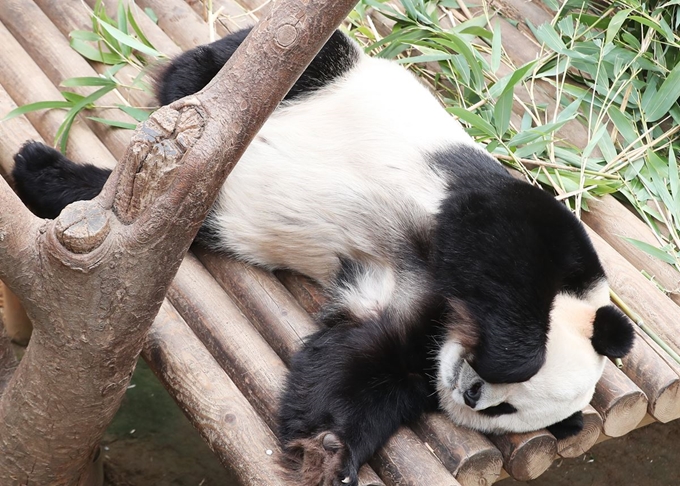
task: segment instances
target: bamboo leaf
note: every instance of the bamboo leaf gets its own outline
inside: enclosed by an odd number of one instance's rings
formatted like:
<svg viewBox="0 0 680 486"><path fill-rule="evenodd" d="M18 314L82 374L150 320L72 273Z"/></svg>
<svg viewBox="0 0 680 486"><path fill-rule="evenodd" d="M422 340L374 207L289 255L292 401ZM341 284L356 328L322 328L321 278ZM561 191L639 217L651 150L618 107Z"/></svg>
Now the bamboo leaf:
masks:
<svg viewBox="0 0 680 486"><path fill-rule="evenodd" d="M663 250L655 247L645 242L636 239L625 237L620 237L631 244L637 248L654 257L664 262L672 264L675 263L675 259L673 257Z"/></svg>
<svg viewBox="0 0 680 486"><path fill-rule="evenodd" d="M119 128L133 130L138 126L133 123L107 119L96 117L87 117L87 118L100 123L114 127Z"/></svg>
<svg viewBox="0 0 680 486"><path fill-rule="evenodd" d="M646 117L648 122L654 122L667 115L672 106L677 102L680 97L680 62L670 72L661 86L650 100L646 108Z"/></svg>
<svg viewBox="0 0 680 486"><path fill-rule="evenodd" d="M96 86L116 86L116 82L109 78L99 77L78 77L74 78L69 78L62 81L61 86L66 87Z"/></svg>
<svg viewBox="0 0 680 486"><path fill-rule="evenodd" d="M94 47L87 43L75 38L71 38L70 45L71 47L84 57L90 60L107 64L112 65L121 63L125 61L123 57L116 53L104 52L101 50Z"/></svg>
<svg viewBox="0 0 680 486"><path fill-rule="evenodd" d="M67 101L41 101L24 105L11 110L1 121L7 121L27 113L48 109L69 109L74 103Z"/></svg>
<svg viewBox="0 0 680 486"><path fill-rule="evenodd" d="M100 27L121 43L138 51L156 58L163 57L161 53L114 27L104 22L99 22Z"/></svg>
<svg viewBox="0 0 680 486"><path fill-rule="evenodd" d="M621 28L623 24L632 11L632 9L625 9L616 13L612 18L606 31L606 35L605 44L611 44Z"/></svg>
<svg viewBox="0 0 680 486"><path fill-rule="evenodd" d="M494 138L496 134L496 131L494 127L480 116L467 110L467 109L459 107L451 107L446 109L455 116L464 121L469 125L490 137Z"/></svg>
<svg viewBox="0 0 680 486"><path fill-rule="evenodd" d="M513 89L506 89L499 99L496 102L494 109L494 123L499 137L502 137L508 129L512 111L513 99Z"/></svg>
<svg viewBox="0 0 680 486"><path fill-rule="evenodd" d="M150 112L142 109L119 104L118 107L123 111L139 122L143 122L143 121L147 120L150 115Z"/></svg>

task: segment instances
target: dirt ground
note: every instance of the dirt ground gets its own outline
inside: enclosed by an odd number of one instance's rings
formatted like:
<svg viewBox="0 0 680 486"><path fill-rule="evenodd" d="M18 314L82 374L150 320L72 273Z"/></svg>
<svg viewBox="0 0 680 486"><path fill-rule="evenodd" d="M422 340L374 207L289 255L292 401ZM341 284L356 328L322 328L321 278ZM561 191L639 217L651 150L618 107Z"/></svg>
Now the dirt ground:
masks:
<svg viewBox="0 0 680 486"><path fill-rule="evenodd" d="M140 361L121 409L106 435L104 443L106 486L233 486L237 484L219 462L145 364ZM653 424L623 437L598 444L587 454L576 459L556 461L548 472L536 480L524 483L508 479L495 484L506 486L529 484L535 486L680 486L680 420L667 424Z"/></svg>

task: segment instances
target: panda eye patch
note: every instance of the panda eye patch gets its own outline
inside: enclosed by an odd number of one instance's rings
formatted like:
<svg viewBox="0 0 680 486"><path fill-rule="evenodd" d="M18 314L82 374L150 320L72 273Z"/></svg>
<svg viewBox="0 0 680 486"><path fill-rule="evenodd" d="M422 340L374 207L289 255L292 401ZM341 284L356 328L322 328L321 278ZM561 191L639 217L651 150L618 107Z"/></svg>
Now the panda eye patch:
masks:
<svg viewBox="0 0 680 486"><path fill-rule="evenodd" d="M517 410L514 406L507 402L503 402L499 404L479 411L477 412L487 416L492 417L511 414L517 412Z"/></svg>

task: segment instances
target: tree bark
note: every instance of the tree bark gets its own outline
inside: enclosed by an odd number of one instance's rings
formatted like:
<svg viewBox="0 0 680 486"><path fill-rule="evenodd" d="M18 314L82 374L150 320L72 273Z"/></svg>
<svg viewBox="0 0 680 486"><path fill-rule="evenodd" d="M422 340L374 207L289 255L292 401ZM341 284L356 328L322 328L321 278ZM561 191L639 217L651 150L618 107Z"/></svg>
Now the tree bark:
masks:
<svg viewBox="0 0 680 486"><path fill-rule="evenodd" d="M98 198L68 206L55 221L35 219L1 179L0 189L0 278L19 296L34 324L34 332L24 357L0 397L0 485L64 485L83 484L87 467L107 426L119 406L147 332L182 259L224 180L254 135L316 53L353 6L355 0L281 0L257 26L212 83L201 92L159 110L136 131L127 150Z"/></svg>

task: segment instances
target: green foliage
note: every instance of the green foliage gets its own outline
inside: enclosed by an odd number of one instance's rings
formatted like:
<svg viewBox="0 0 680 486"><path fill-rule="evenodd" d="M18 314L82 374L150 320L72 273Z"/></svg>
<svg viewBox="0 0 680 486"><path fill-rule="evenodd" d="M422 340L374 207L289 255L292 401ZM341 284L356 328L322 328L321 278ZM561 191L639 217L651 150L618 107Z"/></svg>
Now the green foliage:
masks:
<svg viewBox="0 0 680 486"><path fill-rule="evenodd" d="M402 0L403 9L398 9L384 0L362 0L350 19L350 32L374 55L391 58L405 64L435 88L447 110L466 125L469 133L502 161L521 171L529 181L551 186L578 217L591 197L612 193L631 204L658 237L658 248L641 242L632 242L639 248L680 269L680 192L676 154L679 146L680 102L680 1L642 3L635 0L620 0L605 11L593 11L592 3L581 0L543 0L556 13L552 22L537 26L527 24L542 45L537 60L518 66L503 48L500 26L488 12L477 17L465 16L468 11L461 0ZM588 137L579 148L563 139L562 128L580 124ZM395 23L390 34L382 37L375 25ZM540 83L551 84L555 94L548 97Z"/></svg>
<svg viewBox="0 0 680 486"><path fill-rule="evenodd" d="M105 94L117 89L127 89L142 90L151 94L151 88L145 83L144 76L149 62L166 56L156 50L140 29L129 7L119 2L115 20L108 16L102 3L98 0L92 12L92 31L71 31L71 47L87 59L111 66L98 77L81 77L65 79L60 85L65 88L75 88L90 87L97 88L86 96L66 90L62 91L63 101L46 101L29 104L19 107L6 115L2 120L7 120L34 111L59 108L67 110L66 116L55 136L55 142L64 153L71 126L81 111L101 107L96 104ZM130 107L124 104L114 105L138 121L142 121L149 117L150 110ZM126 84L115 78L118 71L126 66L131 66L139 72L131 84ZM87 118L114 127L129 129L135 129L135 124L95 117Z"/></svg>
<svg viewBox="0 0 680 486"><path fill-rule="evenodd" d="M536 60L517 66L502 44L500 24L488 12L473 18L462 0L401 0L400 7L387 0L361 0L349 17L349 30L371 55L394 59L411 69L434 87L446 109L465 124L470 134L500 160L523 173L529 181L551 187L579 217L591 197L613 193L631 205L657 236L658 246L632 241L638 248L680 269L680 185L676 155L680 142L680 0L655 0L643 5L637 0L619 0L604 11L595 11L595 4L581 0L542 0L556 12L552 22L530 28L542 46ZM93 108L103 95L119 88L150 90L143 80L148 62L163 57L143 34L129 8L119 1L115 20L107 15L100 0L92 11L92 30L71 32L71 46L85 58L111 66L99 77L70 78L62 83L63 88L89 87L93 90L87 97L64 89L64 100L41 102L23 106L9 113L5 119L42 109L67 109L66 118L56 137L63 152L71 125L79 112ZM588 137L576 147L563 138L564 128L580 125ZM116 73L125 66L133 66L139 74L128 86L117 80ZM118 107L138 121L146 120L150 111L118 103ZM95 121L121 128L133 128L133 124L91 117ZM389 33L381 36L376 25L394 24ZM547 95L542 82L552 84L552 92ZM145 12L155 21L152 10Z"/></svg>

